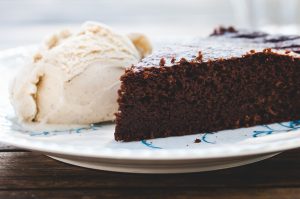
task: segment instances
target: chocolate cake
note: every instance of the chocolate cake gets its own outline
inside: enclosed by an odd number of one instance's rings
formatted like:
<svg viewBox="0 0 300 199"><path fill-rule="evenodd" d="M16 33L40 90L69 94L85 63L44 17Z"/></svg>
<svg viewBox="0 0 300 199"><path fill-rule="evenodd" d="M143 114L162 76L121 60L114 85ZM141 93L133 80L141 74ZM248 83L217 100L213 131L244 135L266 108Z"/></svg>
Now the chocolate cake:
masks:
<svg viewBox="0 0 300 199"><path fill-rule="evenodd" d="M128 69L121 78L122 83L119 92L119 110L116 114L116 121L115 140L130 141L171 136L177 136L254 126L264 124L296 120L300 120L300 55L300 36L272 35L262 32L245 31L222 27L215 30L211 36L204 39L197 39L189 43L169 45L157 51L137 64Z"/></svg>

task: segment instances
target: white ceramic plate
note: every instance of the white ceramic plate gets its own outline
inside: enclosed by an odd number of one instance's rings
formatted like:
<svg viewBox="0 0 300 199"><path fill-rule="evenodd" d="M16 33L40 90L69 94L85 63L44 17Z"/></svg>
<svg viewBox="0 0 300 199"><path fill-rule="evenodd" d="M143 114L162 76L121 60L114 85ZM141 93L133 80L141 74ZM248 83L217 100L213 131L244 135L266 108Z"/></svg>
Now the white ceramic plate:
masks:
<svg viewBox="0 0 300 199"><path fill-rule="evenodd" d="M300 147L300 121L280 123L233 130L222 131L211 134L199 134L186 136L165 138L126 143L116 142L113 137L114 129L114 124L109 124L97 125L86 128L71 129L67 131L40 131L34 132L26 131L20 127L16 121L13 110L9 102L8 95L8 84L18 67L22 66L25 57L31 53L34 47L22 47L0 52L0 72L1 76L0 89L0 141L12 145L26 149L40 152L53 158L67 163L90 168L124 172L149 173L169 173L192 172L212 170L237 166L255 162L272 156L283 151L295 148ZM201 143L194 143L195 139L200 139Z"/></svg>

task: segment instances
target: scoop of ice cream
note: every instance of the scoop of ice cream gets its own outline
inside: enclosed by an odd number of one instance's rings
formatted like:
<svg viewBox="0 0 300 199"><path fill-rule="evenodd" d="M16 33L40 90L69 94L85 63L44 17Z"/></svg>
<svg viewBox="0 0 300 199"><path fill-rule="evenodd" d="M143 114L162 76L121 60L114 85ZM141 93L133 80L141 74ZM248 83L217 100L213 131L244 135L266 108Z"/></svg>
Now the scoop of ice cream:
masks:
<svg viewBox="0 0 300 199"><path fill-rule="evenodd" d="M138 45L150 50L140 50L140 47L136 47L129 37L118 33L114 31L105 25L93 22L88 22L83 25L80 31L75 33L65 30L50 36L43 44L33 58L29 60L16 77L11 86L11 102L20 121L23 122L35 122L53 124L88 124L106 121L110 121L114 119L114 114L117 110L117 91L120 85L119 77L124 73L124 68L136 63L147 53L151 50L151 45L147 39ZM144 35L138 35L143 39Z"/></svg>

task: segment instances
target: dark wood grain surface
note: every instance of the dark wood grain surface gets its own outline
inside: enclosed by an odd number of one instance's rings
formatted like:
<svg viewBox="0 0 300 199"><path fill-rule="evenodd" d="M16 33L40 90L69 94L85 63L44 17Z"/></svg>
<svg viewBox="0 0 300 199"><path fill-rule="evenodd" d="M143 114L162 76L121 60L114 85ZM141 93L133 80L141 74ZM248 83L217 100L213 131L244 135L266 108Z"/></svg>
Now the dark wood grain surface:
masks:
<svg viewBox="0 0 300 199"><path fill-rule="evenodd" d="M299 149L286 152L267 160L245 166L230 169L200 173L182 174L137 174L117 173L87 169L69 165L56 161L36 152L30 152L10 146L0 144L0 198L81 198L85 199L98 198L168 198L176 199L191 198L232 198L236 199L255 198L268 198L272 199L277 198L281 199L290 198L300 198L300 164Z"/></svg>

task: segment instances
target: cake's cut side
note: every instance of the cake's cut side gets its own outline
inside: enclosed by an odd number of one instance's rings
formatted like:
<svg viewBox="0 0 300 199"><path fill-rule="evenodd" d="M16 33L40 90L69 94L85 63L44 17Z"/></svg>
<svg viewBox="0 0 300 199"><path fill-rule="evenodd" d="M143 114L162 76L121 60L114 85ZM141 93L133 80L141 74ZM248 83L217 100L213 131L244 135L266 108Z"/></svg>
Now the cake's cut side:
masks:
<svg viewBox="0 0 300 199"><path fill-rule="evenodd" d="M122 83L119 93L119 111L116 115L116 123L115 140L130 141L171 136L176 136L216 131L265 124L295 120L300 120L300 59L296 56L281 54L267 50L262 52L252 52L243 56L224 59L204 60L199 56L199 60L193 61L183 59L177 62L173 59L167 60L162 59L158 65L147 66L143 68L135 67L128 69L121 79ZM165 66L166 62L172 66Z"/></svg>

